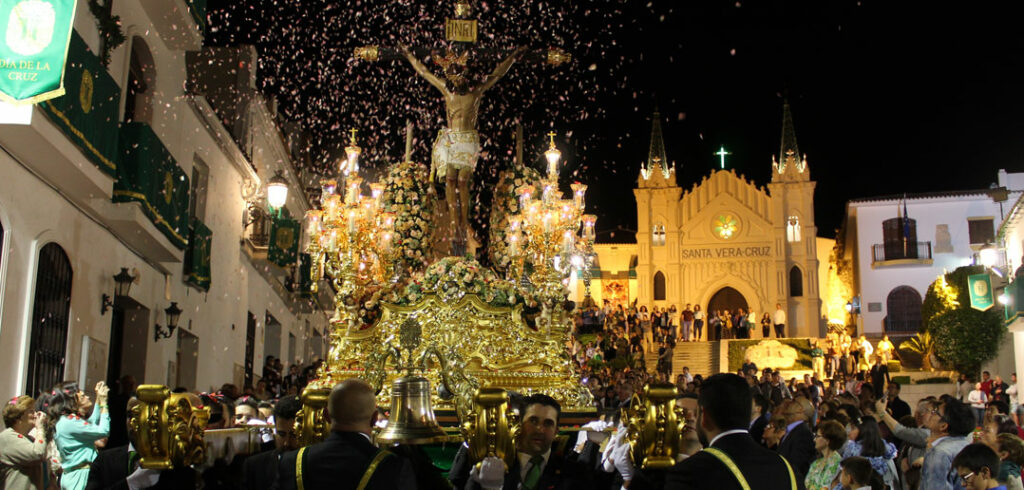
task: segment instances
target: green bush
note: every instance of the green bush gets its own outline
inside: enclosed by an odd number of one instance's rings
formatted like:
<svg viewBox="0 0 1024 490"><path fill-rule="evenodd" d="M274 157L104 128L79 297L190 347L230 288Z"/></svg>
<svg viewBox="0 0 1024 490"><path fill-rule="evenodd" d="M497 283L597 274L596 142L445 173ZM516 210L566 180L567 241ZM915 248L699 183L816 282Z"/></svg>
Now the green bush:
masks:
<svg viewBox="0 0 1024 490"><path fill-rule="evenodd" d="M746 350L762 341L761 339L730 340L728 344L728 358L729 372L735 373L741 368L744 362ZM804 338L786 338L777 340L783 344L788 345L796 349L797 353L797 359L794 364L790 369L797 370L805 369L810 370L812 366L810 355L810 351L812 347L810 339ZM763 365L758 367L763 370Z"/></svg>
<svg viewBox="0 0 1024 490"><path fill-rule="evenodd" d="M889 379L893 382L898 383L902 386L911 384L911 378L908 376L893 376Z"/></svg>
<svg viewBox="0 0 1024 490"><path fill-rule="evenodd" d="M968 276L984 273L986 269L981 266L965 266L939 277L929 288L922 306L922 315L924 330L931 335L935 355L959 372L974 376L980 371L982 364L994 358L1006 331L999 308L992 308L984 312L970 308L970 296L968 288Z"/></svg>
<svg viewBox="0 0 1024 490"><path fill-rule="evenodd" d="M901 361L897 360L890 360L887 364L888 369L890 373L901 372L902 370L902 365Z"/></svg>

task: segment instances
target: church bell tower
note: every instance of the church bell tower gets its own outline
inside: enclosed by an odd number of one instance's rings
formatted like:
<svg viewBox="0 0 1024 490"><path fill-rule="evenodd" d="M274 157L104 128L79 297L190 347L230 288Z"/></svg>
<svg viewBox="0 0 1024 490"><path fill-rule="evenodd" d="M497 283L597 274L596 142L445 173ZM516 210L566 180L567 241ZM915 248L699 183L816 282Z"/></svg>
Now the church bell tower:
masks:
<svg viewBox="0 0 1024 490"><path fill-rule="evenodd" d="M814 216L814 191L816 183L810 178L807 156L799 153L794 123L789 103L787 99L783 105L782 137L779 154L772 158L772 178L768 186L771 199L771 214L774 232L775 266L777 289L774 293L775 303L781 304L787 315L786 336L822 336L821 301L819 291L816 240L817 231Z"/></svg>
<svg viewBox="0 0 1024 490"><path fill-rule="evenodd" d="M679 302L681 283L678 274L679 268L678 255L670 252L679 248L680 226L677 207L682 191L677 184L675 166L667 161L660 120L660 114L656 109L652 119L651 140L648 159L643 163L634 193L637 201L637 232L636 236L638 255L637 268L638 304L663 306L671 301Z"/></svg>

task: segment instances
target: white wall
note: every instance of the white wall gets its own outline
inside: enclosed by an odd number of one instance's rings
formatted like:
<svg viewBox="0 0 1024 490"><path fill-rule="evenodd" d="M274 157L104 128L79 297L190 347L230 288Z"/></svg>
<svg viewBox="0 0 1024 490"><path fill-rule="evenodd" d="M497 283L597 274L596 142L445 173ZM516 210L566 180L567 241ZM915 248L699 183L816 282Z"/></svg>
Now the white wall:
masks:
<svg viewBox="0 0 1024 490"><path fill-rule="evenodd" d="M208 196L205 216L200 217L214 233L211 252L212 282L209 292L194 290L182 283L182 263L156 263L134 253L98 220L90 219L56 191L1 151L0 160L0 217L4 230L0 269L0 352L4 369L0 369L0 393L15 394L24 390L38 249L49 242L57 242L69 256L73 270L70 321L64 379L77 379L84 335L109 345L111 314L100 315L100 295L114 293L113 275L123 267L138 269L140 281L132 286L130 297L152 310L145 373L139 382L164 384L167 380L168 361L175 360L176 339L152 340L152 323L166 324L163 311L173 300L184 310L178 324L199 337L198 390L230 381L235 364L244 364L246 312L251 310L262 325L267 310L282 323L281 343L286 349L289 332L297 337L297 356L307 353L305 325L306 318L323 333L327 314L302 315L290 310L239 247L244 206L240 191L243 177L193 111L183 93L185 74L185 52L168 50L138 2L116 2L114 15L120 15L129 40L133 34L145 38L157 66L152 128L189 176L196 154L209 166ZM130 41L113 53L110 71L114 79L124 85ZM81 1L74 25L85 31L93 21L85 0ZM65 138L48 142L78 157L76 165L92 166ZM256 377L262 370L262 329L258 330L254 367ZM98 209L135 205L101 202ZM289 205L301 207L294 188ZM91 46L94 41L87 30L83 35ZM274 158L270 165L289 164ZM301 216L301 209L293 209L293 214ZM108 202L109 195L96 198Z"/></svg>
<svg viewBox="0 0 1024 490"><path fill-rule="evenodd" d="M857 272L859 280L863 331L869 334L883 332L887 295L898 286L905 285L913 287L923 299L929 285L942 273L970 263L974 252L970 247L968 231L968 217L994 217L994 225L997 229L1002 219L999 207L985 193L969 196L934 198L910 198L907 204L908 215L916 221L917 242L932 242L933 251L936 243L936 225L948 224L953 249L952 253L933 253L932 265L914 264L872 268L872 246L883 243L882 221L897 217L898 208L895 200L850 203L850 214L856 218L857 253ZM882 311L872 312L868 306L872 303L879 303Z"/></svg>

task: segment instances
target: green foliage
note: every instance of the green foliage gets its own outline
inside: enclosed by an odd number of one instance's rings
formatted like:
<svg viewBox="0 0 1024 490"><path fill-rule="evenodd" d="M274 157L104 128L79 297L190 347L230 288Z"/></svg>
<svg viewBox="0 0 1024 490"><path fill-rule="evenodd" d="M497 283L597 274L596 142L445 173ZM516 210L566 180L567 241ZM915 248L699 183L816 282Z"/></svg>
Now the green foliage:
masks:
<svg viewBox="0 0 1024 490"><path fill-rule="evenodd" d="M891 376L891 382L898 383L902 386L911 384L911 380L910 376Z"/></svg>
<svg viewBox="0 0 1024 490"><path fill-rule="evenodd" d="M752 339L748 340L732 340L728 341L728 354L729 372L734 373L739 370L744 362L747 349L757 344L763 340L760 339ZM797 359L791 369L795 370L812 369L812 365L810 357L811 343L809 339L803 338L785 338L778 341L784 344L788 345L796 349L797 353ZM764 366L758 366L760 369Z"/></svg>
<svg viewBox="0 0 1024 490"><path fill-rule="evenodd" d="M970 297L968 287L968 276L985 272L984 266L965 266L948 273L936 280L929 288L922 306L922 316L925 333L931 336L931 351L961 373L976 375L983 363L995 357L1006 330L1003 324L999 308L993 308L985 312L977 311L970 307ZM913 340L902 345L900 349L920 354L924 352L921 346L912 345ZM929 356L922 356L926 363Z"/></svg>
<svg viewBox="0 0 1024 490"><path fill-rule="evenodd" d="M968 308L962 307L939 314L931 324L936 338L935 351L938 356L951 364L953 368L959 372L971 375L978 375L982 364L996 357L999 345L1007 330L1002 323L999 308L994 308L984 312Z"/></svg>
<svg viewBox="0 0 1024 490"><path fill-rule="evenodd" d="M899 346L899 350L906 353L910 353L920 357L923 370L932 370L930 357L934 352L934 338L928 330L917 333L916 336L903 342Z"/></svg>
<svg viewBox="0 0 1024 490"><path fill-rule="evenodd" d="M888 369L890 373L898 372L902 372L902 363L898 360L890 360L887 364Z"/></svg>
<svg viewBox="0 0 1024 490"><path fill-rule="evenodd" d="M627 367L631 367L635 364L633 364L632 354L628 354L624 356L617 356L608 363L613 371L621 371Z"/></svg>
<svg viewBox="0 0 1024 490"><path fill-rule="evenodd" d="M104 5L100 5L99 0L90 0L89 5L90 11L96 19L96 23L102 39L100 57L104 66L109 66L111 59L111 53L127 40L121 28L120 17L111 14L110 7L112 0L108 0Z"/></svg>
<svg viewBox="0 0 1024 490"><path fill-rule="evenodd" d="M596 356L589 359L587 363L588 367L594 372L600 371L604 366L604 361L597 356Z"/></svg>

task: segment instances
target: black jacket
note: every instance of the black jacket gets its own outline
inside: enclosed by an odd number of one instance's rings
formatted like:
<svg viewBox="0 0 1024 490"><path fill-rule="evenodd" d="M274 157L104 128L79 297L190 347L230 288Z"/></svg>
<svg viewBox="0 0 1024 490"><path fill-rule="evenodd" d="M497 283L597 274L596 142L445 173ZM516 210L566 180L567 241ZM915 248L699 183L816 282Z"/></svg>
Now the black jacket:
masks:
<svg viewBox="0 0 1024 490"><path fill-rule="evenodd" d="M567 458L553 450L550 456L536 487L537 490L594 490L593 477L594 470L575 460ZM518 490L520 483L520 476L521 468L517 458L506 474L502 490ZM464 471L468 473L457 475L451 474L453 486L458 490L479 490L479 486L469 478L468 474L471 465L463 465Z"/></svg>
<svg viewBox="0 0 1024 490"><path fill-rule="evenodd" d="M911 415L911 410L909 405L904 401L898 397L896 397L889 400L887 407L894 419L898 421L903 417L907 415Z"/></svg>
<svg viewBox="0 0 1024 490"><path fill-rule="evenodd" d="M131 469L129 464L128 445L123 445L99 452L97 458L91 463L86 490L128 490L127 479ZM156 486L150 488L155 490L170 489L182 489L197 488L198 476L194 469L188 468L163 471Z"/></svg>
<svg viewBox="0 0 1024 490"><path fill-rule="evenodd" d="M763 437L763 433L769 422L767 415L763 414L757 418L749 428L749 434L758 444L764 446Z"/></svg>
<svg viewBox="0 0 1024 490"><path fill-rule="evenodd" d="M277 477L279 462L284 452L276 449L271 451L267 451L250 456L245 460L242 475L242 484L243 488L251 490L270 490Z"/></svg>
<svg viewBox="0 0 1024 490"><path fill-rule="evenodd" d="M325 441L306 448L303 461L304 488L308 490L331 489L355 489L378 451L363 434L356 432L332 432ZM403 458L393 455L381 460L367 486L367 490L382 489L417 489L416 479L410 463ZM299 451L289 451L280 458L277 481L274 488L282 490L292 490L297 488L296 479L296 459Z"/></svg>
<svg viewBox="0 0 1024 490"><path fill-rule="evenodd" d="M806 422L802 422L787 433L783 438L778 447L778 453L787 459L802 481L816 455L814 445L814 435Z"/></svg>
<svg viewBox="0 0 1024 490"><path fill-rule="evenodd" d="M764 448L744 432L725 436L717 440L712 446L728 455L744 476L751 490L792 490L792 481L784 461L779 454ZM688 489L740 490L741 486L731 471L713 455L706 451L701 451L675 465L666 475L665 490ZM798 489L804 489L803 476L794 474Z"/></svg>

